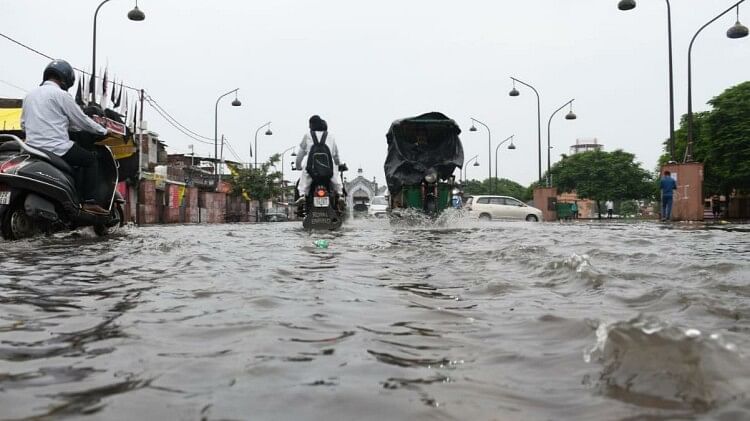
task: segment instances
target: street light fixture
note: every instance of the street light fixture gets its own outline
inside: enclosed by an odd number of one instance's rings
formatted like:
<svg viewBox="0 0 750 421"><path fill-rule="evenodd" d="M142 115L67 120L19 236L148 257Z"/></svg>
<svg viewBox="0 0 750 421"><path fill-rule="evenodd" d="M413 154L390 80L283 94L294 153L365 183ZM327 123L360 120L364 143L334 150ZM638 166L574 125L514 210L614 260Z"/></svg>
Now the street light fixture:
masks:
<svg viewBox="0 0 750 421"><path fill-rule="evenodd" d="M618 4L618 9L621 10L625 11L634 9L636 6L636 2L633 0L621 0Z"/></svg>
<svg viewBox="0 0 750 421"><path fill-rule="evenodd" d="M466 180L467 172L467 168L468 164L474 161L473 167L474 166L480 166L479 162L478 161L478 154L471 158L467 161L462 169L463 175L463 184L465 184Z"/></svg>
<svg viewBox="0 0 750 421"><path fill-rule="evenodd" d="M237 88L219 96L216 101L215 106L215 150L214 157L217 163L214 167L215 176L216 180L216 184L215 188L218 188L219 175L218 170L218 105L221 99L226 96L232 94L230 93L235 93L235 98L232 102L231 105L236 107L241 106L241 102L238 100L237 95L239 88Z"/></svg>
<svg viewBox="0 0 750 421"><path fill-rule="evenodd" d="M492 141L491 138L491 132L489 127L483 122L472 117L472 128L475 129L469 131L477 131L477 130L473 123L476 123L478 123L486 128L488 132L488 180L492 180L492 169L491 165L492 165L491 161L492 157L491 155L492 151L491 146Z"/></svg>
<svg viewBox="0 0 750 421"><path fill-rule="evenodd" d="M708 26L729 12L736 8L737 10L737 21L735 25L727 31L727 36L732 39L737 39L748 35L748 29L739 23L739 5L746 0L740 0L702 26L693 36L689 45L688 54L688 122L687 145L685 153L684 162L692 162L693 130L692 92L692 47L698 35Z"/></svg>
<svg viewBox="0 0 750 421"><path fill-rule="evenodd" d="M145 18L145 13L138 8L138 5L137 0L134 8L127 15L130 20L135 21L143 21Z"/></svg>
<svg viewBox="0 0 750 421"><path fill-rule="evenodd" d="M98 6L95 11L93 25L93 38L92 57L91 84L91 102L95 102L96 70L96 46L97 24L97 19L98 13L101 7L111 0L103 0ZM143 21L145 18L145 13L138 8L136 0L136 6L126 16L132 21Z"/></svg>
<svg viewBox="0 0 750 421"><path fill-rule="evenodd" d="M499 181L498 168L498 161L499 163L498 155L498 151L501 146L508 141L512 142L507 149L512 150L517 149L513 143L514 134L502 141L496 146L495 153L495 178L493 182L493 194L497 194L497 188L496 190L497 181Z"/></svg>
<svg viewBox="0 0 750 421"><path fill-rule="evenodd" d="M731 39L737 39L747 37L749 32L747 27L740 23L739 18L739 5L737 5L737 19L735 25L730 28L727 32L727 37Z"/></svg>
<svg viewBox="0 0 750 421"><path fill-rule="evenodd" d="M547 152L547 160L548 158L547 167L547 187L550 187L551 182L550 175L551 150L550 139L551 138L550 134L551 130L550 130L552 118L561 110L570 104L570 109L564 118L567 120L573 120L578 119L576 115L572 110L572 106L575 99L571 99L556 110L552 113L548 121Z"/></svg>
<svg viewBox="0 0 750 421"><path fill-rule="evenodd" d="M263 128L267 128L266 132L265 133L266 136L270 136L273 134L270 128L271 123L270 121L257 128L256 130L254 139L254 168L258 168L258 154L257 139L259 131L263 129ZM251 156L253 156L253 152L251 149Z"/></svg>
<svg viewBox="0 0 750 421"><path fill-rule="evenodd" d="M511 77L513 84L513 88L509 94L512 98L520 95L519 91L516 90L515 86L515 82L520 83L528 87L533 90L537 97L537 106L538 128L538 178L541 182L542 177L541 166L542 168L541 139L541 114L540 97L538 91L531 85L513 77Z"/></svg>

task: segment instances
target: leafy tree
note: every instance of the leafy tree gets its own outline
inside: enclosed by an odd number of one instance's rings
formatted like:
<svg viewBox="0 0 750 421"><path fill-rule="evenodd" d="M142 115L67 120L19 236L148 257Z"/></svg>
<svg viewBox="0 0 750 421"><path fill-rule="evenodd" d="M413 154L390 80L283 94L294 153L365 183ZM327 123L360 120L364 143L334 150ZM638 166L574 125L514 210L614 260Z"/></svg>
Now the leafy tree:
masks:
<svg viewBox="0 0 750 421"><path fill-rule="evenodd" d="M470 195L482 195L495 194L505 196L511 196L523 201L529 201L532 195L529 192L527 188L511 180L503 178L498 180L494 178L486 179L480 181L472 179L467 181L464 187L465 194Z"/></svg>
<svg viewBox="0 0 750 421"><path fill-rule="evenodd" d="M705 168L704 179L704 190L708 196L718 192L728 196L735 189L744 192L750 192L750 80L726 90L708 102L714 108L708 112L694 113L694 137L692 156L695 161L704 163ZM687 132L687 115L681 118L680 128L675 132L675 161L682 162L685 155ZM660 158L660 164L667 163L669 156L667 152ZM668 152L668 146L665 141L665 151Z"/></svg>
<svg viewBox="0 0 750 421"><path fill-rule="evenodd" d="M652 174L644 169L636 162L633 154L619 150L608 152L598 150L574 154L570 156L565 156L550 169L551 179L559 191L570 192L575 191L579 198L595 200L600 213L601 209L600 202L607 200L619 201L649 198L654 195L653 180Z"/></svg>
<svg viewBox="0 0 750 421"><path fill-rule="evenodd" d="M231 180L232 188L234 194L247 194L253 200L265 201L279 196L281 192L280 179L281 181L281 173L277 171L269 172L272 166L280 160L280 154L275 154L267 162L260 164L258 168L233 168L233 176Z"/></svg>

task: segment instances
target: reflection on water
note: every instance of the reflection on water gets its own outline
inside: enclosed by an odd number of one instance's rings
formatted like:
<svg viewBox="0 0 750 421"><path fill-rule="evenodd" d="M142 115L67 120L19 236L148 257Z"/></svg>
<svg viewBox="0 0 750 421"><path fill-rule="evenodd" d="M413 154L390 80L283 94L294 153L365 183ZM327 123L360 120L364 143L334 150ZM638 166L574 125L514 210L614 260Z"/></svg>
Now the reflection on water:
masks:
<svg viewBox="0 0 750 421"><path fill-rule="evenodd" d="M611 223L574 224L478 223L449 214L435 225L422 221L392 225L382 220L354 220L338 232L308 234L296 223L253 225L178 226L129 229L113 238L101 240L84 233L0 244L0 420L95 414L97 419L463 419L635 419L750 418L750 367L746 353L750 339L750 244L745 226L714 227ZM312 242L323 237L331 243L328 249L317 248Z"/></svg>

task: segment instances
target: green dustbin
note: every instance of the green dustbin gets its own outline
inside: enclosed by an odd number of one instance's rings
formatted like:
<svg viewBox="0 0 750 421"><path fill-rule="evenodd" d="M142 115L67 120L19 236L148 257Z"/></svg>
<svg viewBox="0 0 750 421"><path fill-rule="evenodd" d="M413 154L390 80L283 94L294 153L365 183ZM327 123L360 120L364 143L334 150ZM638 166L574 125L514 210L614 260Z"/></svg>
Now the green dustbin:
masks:
<svg viewBox="0 0 750 421"><path fill-rule="evenodd" d="M557 202L555 208L558 219L568 219L573 216L572 205L571 203L561 203Z"/></svg>

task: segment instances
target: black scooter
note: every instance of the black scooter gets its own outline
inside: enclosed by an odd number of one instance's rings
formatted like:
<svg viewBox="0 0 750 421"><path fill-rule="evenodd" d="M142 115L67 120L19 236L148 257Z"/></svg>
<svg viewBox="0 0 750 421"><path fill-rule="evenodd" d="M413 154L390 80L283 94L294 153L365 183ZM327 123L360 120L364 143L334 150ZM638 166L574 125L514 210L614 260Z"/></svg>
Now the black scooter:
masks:
<svg viewBox="0 0 750 421"><path fill-rule="evenodd" d="M305 202L302 208L297 211L297 215L303 218L303 228L307 230L335 230L341 227L346 215L346 199L347 193L344 187L343 196L339 196L332 187L329 179L313 179L310 185ZM343 173L349 169L343 162L339 167L339 173L343 186ZM295 185L295 201L299 199L299 192ZM301 170L299 167L295 170Z"/></svg>
<svg viewBox="0 0 750 421"><path fill-rule="evenodd" d="M100 172L96 195L103 206L110 211L108 215L96 215L82 211L80 198L76 190L76 181L81 175L77 168L72 168L57 155L29 146L16 136L10 135L0 135L0 232L5 240L16 240L33 236L39 233L49 233L89 226L93 227L96 234L102 236L109 234L114 228L124 224L123 200L116 188L119 176L117 162L108 146L91 144L90 148L96 151Z"/></svg>

